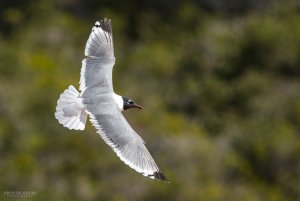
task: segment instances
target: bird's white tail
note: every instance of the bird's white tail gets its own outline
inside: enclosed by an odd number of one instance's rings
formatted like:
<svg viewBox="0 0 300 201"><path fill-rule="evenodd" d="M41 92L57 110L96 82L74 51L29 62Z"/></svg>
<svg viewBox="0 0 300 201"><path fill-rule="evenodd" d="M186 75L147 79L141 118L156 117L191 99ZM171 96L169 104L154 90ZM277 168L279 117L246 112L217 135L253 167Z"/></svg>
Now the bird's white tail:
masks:
<svg viewBox="0 0 300 201"><path fill-rule="evenodd" d="M61 124L65 127L76 130L84 130L87 118L87 113L85 112L85 108L82 102L81 98L79 98L79 93L75 88L75 87L71 85L61 94L57 102L55 117L58 121Z"/></svg>

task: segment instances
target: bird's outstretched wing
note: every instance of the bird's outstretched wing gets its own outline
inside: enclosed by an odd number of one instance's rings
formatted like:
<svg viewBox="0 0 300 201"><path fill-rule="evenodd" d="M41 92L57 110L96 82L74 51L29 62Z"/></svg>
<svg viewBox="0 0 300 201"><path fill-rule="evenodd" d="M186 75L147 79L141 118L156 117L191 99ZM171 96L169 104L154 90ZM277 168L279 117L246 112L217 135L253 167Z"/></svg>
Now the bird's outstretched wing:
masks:
<svg viewBox="0 0 300 201"><path fill-rule="evenodd" d="M104 19L96 22L93 28L86 45L85 51L85 55L89 57L114 57L113 41L112 30L111 20L106 18Z"/></svg>
<svg viewBox="0 0 300 201"><path fill-rule="evenodd" d="M138 172L146 176L164 181L166 181L165 177L161 172L144 144L142 139L131 127L122 114L116 103L115 104L112 82L112 70L115 60L113 52L113 46L111 24L110 20L104 19L103 21L97 22L93 28L86 45L85 54L88 58L83 60L80 80L81 98L85 106L86 112L90 115L90 119L97 132L111 148L115 151L122 161Z"/></svg>
<svg viewBox="0 0 300 201"><path fill-rule="evenodd" d="M85 58L82 62L81 74L80 79L80 89L82 92L85 88L97 86L98 90L97 92L101 92L105 93L109 92L113 92L112 79L112 69L115 62L114 52L113 47L113 40L112 33L111 20L105 19L99 22L97 21L94 26L87 41L85 49L85 55L89 58Z"/></svg>
<svg viewBox="0 0 300 201"><path fill-rule="evenodd" d="M138 172L144 175L153 179L158 179L163 181L167 181L167 180L156 164L146 147L145 148L144 142L140 136L133 130L127 121L119 110L116 105L108 102L96 105L97 104L93 104L87 105L87 110L90 116L90 120L92 124L97 130L97 132L112 149L113 149L123 162Z"/></svg>

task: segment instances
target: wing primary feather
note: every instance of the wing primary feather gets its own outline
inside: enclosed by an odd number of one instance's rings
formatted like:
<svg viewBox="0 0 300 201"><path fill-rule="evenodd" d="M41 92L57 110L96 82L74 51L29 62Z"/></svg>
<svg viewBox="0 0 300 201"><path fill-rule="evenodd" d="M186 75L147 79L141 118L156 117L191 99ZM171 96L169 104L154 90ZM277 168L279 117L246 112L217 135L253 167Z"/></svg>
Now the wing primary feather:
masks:
<svg viewBox="0 0 300 201"><path fill-rule="evenodd" d="M105 18L104 20L100 20L100 22L97 21L92 29L91 33L87 42L85 50L85 55L89 57L114 57L113 46L112 30L111 21Z"/></svg>
<svg viewBox="0 0 300 201"><path fill-rule="evenodd" d="M120 130L115 128L108 128L106 124L98 120L103 116L96 116L89 112L91 124L97 129L97 133L102 137L106 144L108 144L122 161L133 169L147 177L163 181L168 181L165 177L161 172L153 159L143 143L139 138L137 134L130 134L132 136L124 141L122 138L129 134L123 133L125 134L119 134ZM114 122L108 125L113 126L123 123L121 122ZM103 120L108 121L112 120L104 116ZM117 142L120 141L121 143Z"/></svg>

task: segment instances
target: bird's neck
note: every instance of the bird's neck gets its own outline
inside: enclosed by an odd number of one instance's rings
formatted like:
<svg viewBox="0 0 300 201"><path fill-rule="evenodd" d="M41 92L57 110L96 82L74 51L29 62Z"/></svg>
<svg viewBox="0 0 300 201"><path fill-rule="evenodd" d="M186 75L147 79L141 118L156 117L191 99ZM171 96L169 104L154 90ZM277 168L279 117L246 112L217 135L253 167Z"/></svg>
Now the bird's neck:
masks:
<svg viewBox="0 0 300 201"><path fill-rule="evenodd" d="M119 95L114 93L113 97L118 106L118 107L120 111L124 111L123 103L123 99L122 96Z"/></svg>

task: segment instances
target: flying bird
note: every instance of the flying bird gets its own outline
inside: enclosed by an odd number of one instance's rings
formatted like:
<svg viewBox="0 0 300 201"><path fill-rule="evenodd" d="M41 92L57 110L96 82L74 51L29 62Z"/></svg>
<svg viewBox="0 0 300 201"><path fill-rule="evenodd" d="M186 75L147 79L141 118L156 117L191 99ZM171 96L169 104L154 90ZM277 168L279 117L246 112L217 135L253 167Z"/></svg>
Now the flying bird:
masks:
<svg viewBox="0 0 300 201"><path fill-rule="evenodd" d="M86 58L82 60L79 91L72 85L67 88L60 96L57 102L55 117L61 125L69 129L80 130L84 130L88 116L92 124L96 129L98 134L102 137L106 144L108 144L122 161L133 169L147 177L164 181L168 181L157 165L147 149L143 140L132 128L122 114L122 112L128 109L134 108L143 109L140 105L136 104L133 99L116 94L113 89L112 76L112 71L115 63L111 19L106 19L97 21L93 27L90 34L85 47L85 54Z"/></svg>

